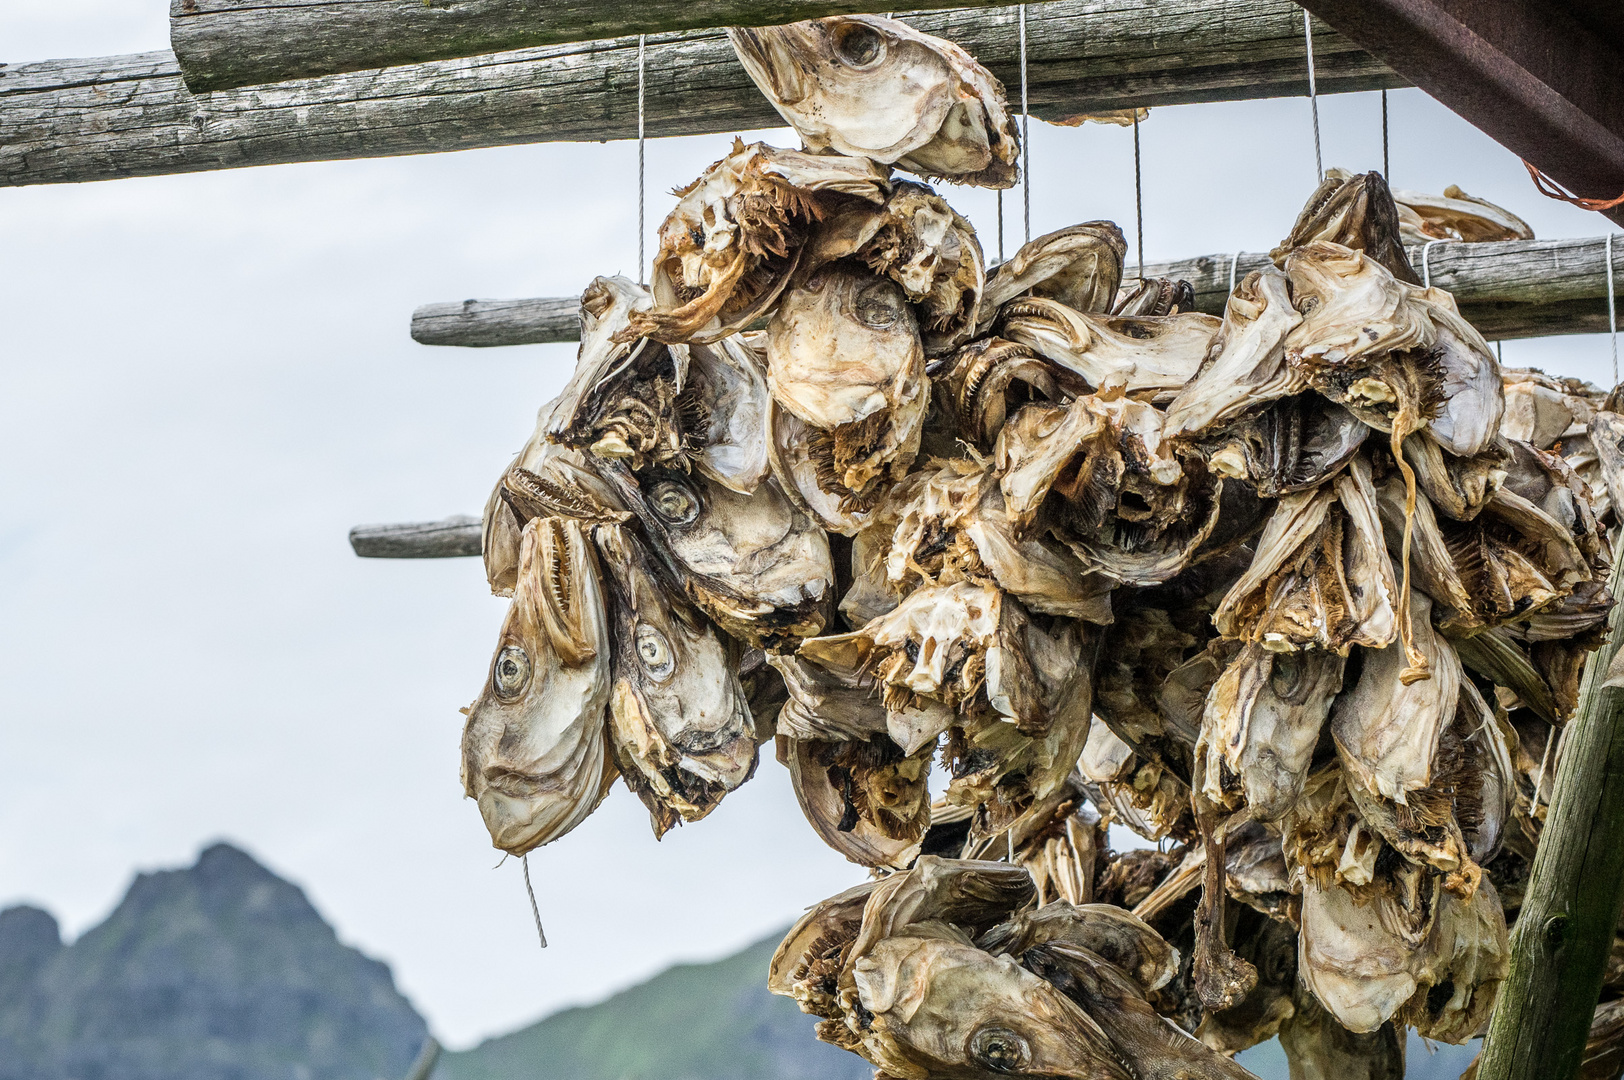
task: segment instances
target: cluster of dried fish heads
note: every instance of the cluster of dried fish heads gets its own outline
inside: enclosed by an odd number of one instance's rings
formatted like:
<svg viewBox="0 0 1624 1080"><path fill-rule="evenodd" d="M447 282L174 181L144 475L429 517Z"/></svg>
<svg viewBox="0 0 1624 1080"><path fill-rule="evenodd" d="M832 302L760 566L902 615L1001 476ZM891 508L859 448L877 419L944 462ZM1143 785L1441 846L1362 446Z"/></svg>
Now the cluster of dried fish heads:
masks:
<svg viewBox="0 0 1624 1080"><path fill-rule="evenodd" d="M1515 216L1452 189L1443 198L1390 192L1379 174L1329 173L1265 268L1238 283L1219 318L1198 312L1189 282L1124 279L1122 233L1100 220L1042 235L990 272L973 227L922 179L1005 187L1014 181L1018 138L997 81L961 50L887 18L853 16L730 33L744 66L805 143L798 151L742 142L685 189L662 227L650 286L599 277L585 295L576 372L492 492L484 518L490 586L514 601L463 740L463 779L499 848L521 855L570 831L623 779L648 808L656 834L705 816L755 772L760 747L771 740L815 832L876 879L814 908L779 949L771 985L823 1019L819 1036L864 1056L887 1077L1248 1075L1228 1058L1276 1034L1305 1075L1391 1075L1408 1025L1431 1039L1465 1042L1491 1009L1585 656L1604 633L1612 525L1624 500L1624 418L1591 386L1506 370L1442 289L1422 287L1404 245L1442 236L1468 242L1529 234ZM1161 848L1112 853L1104 829L1114 822Z"/></svg>

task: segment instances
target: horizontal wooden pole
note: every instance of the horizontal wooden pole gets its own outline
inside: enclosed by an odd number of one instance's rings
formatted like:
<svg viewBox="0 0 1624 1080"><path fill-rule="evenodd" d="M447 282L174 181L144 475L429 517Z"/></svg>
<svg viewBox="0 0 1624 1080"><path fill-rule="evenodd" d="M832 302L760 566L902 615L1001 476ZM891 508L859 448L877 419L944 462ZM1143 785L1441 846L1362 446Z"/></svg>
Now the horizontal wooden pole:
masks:
<svg viewBox="0 0 1624 1080"><path fill-rule="evenodd" d="M171 0L170 40L186 85L195 93L527 48L617 37L739 25L760 26L842 14L999 6L1001 0L850 0L439 0Z"/></svg>
<svg viewBox="0 0 1624 1080"><path fill-rule="evenodd" d="M1454 294L1464 316L1491 340L1599 332L1608 330L1605 242L1602 238L1434 245L1426 259L1432 283ZM479 347L579 340L578 302L573 297L521 300L478 300L422 306L412 317L412 337L423 344ZM1146 276L1190 280L1195 291L1197 310L1221 315L1228 292L1232 255L1210 255L1181 261L1146 264ZM1236 282L1268 262L1266 253L1242 253L1235 264ZM1624 283L1624 242L1613 250L1615 276ZM1420 247L1409 252L1419 273L1423 262Z"/></svg>
<svg viewBox="0 0 1624 1080"><path fill-rule="evenodd" d="M62 183L306 161L392 156L526 143L634 138L637 132L637 40L619 39L529 49L195 95L186 89L172 52L89 60L61 60L0 68L0 185ZM1034 117L1054 120L1111 109L1303 95L1306 79L1300 8L1288 0L1054 0L1028 12L1029 96ZM782 121L750 80L720 30L650 36L647 51L646 126L650 137L692 135L781 126ZM1019 49L1014 7L936 12L909 18L910 24L966 46L1012 89L1019 87ZM1320 93L1404 86L1391 71L1323 26L1315 30L1315 55Z"/></svg>
<svg viewBox="0 0 1624 1080"><path fill-rule="evenodd" d="M427 345L482 347L579 341L581 331L580 304L576 297L508 300L466 300L460 303L436 303L417 308L412 317L411 336L415 341Z"/></svg>
<svg viewBox="0 0 1624 1080"><path fill-rule="evenodd" d="M350 543L356 555L369 558L433 558L479 556L482 552L482 528L480 518L458 515L434 522L424 523L357 526L349 532Z"/></svg>

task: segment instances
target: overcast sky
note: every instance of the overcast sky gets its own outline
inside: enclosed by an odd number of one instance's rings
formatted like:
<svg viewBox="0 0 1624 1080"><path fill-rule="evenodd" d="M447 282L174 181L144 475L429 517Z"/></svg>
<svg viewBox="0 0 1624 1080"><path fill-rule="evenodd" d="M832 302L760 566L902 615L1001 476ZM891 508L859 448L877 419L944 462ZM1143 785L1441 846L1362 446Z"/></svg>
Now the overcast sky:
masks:
<svg viewBox="0 0 1624 1080"><path fill-rule="evenodd" d="M577 294L595 274L636 271L636 152L633 144L564 144L0 191L0 875L0 903L41 903L74 935L105 916L136 872L186 863L212 838L231 838L304 887L345 940L392 964L400 986L455 1047L637 981L675 960L718 957L788 923L802 908L862 878L803 825L783 770L770 760L710 818L654 842L641 804L621 787L582 828L531 858L552 948L537 950L517 863L502 866L456 777L460 714L480 686L506 602L489 597L478 560L358 561L345 541L350 525L474 513L574 361L572 345L460 351L417 346L407 335L411 309L431 300ZM1147 258L1268 249L1281 238L1316 180L1306 99L1157 109L1143 127ZM1521 213L1543 237L1600 235L1606 221L1538 196L1517 160L1421 94L1392 94L1393 185L1437 192L1452 182ZM1033 127L1033 231L1108 216L1133 229L1132 137L1122 129ZM6 0L0 7L0 62L164 49L167 0ZM1322 100L1326 164L1380 168L1379 98L1370 93ZM650 143L651 230L672 200L665 193L726 152L727 136ZM1608 382L1605 336L1507 343L1505 361ZM951 188L944 193L977 223L991 252L992 195Z"/></svg>

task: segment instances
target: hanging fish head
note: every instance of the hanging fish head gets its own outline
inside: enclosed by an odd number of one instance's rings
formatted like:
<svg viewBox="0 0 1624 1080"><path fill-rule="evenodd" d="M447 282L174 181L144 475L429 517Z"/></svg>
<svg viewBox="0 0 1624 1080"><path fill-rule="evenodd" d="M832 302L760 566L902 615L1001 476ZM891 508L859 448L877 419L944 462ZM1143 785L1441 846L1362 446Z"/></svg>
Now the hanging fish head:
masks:
<svg viewBox="0 0 1624 1080"><path fill-rule="evenodd" d="M861 496L879 482L907 468L917 453L930 398L918 323L901 286L845 259L818 269L787 289L768 328L768 385L777 404L825 436L812 451L820 456L820 481L826 490Z"/></svg>
<svg viewBox="0 0 1624 1080"><path fill-rule="evenodd" d="M870 15L834 16L780 26L729 29L730 40L750 76L813 153L831 149L845 155L896 164L920 174L998 188L1010 187L1016 180L1019 135L1005 105L1003 87L969 54L950 42L920 32L899 21Z"/></svg>
<svg viewBox="0 0 1624 1080"><path fill-rule="evenodd" d="M485 687L469 711L462 742L462 777L467 795L476 799L496 847L519 855L558 838L584 820L602 799L616 775L604 739L604 712L609 696L609 634L597 563L581 523L568 518L534 518L524 526L514 599L502 629Z"/></svg>

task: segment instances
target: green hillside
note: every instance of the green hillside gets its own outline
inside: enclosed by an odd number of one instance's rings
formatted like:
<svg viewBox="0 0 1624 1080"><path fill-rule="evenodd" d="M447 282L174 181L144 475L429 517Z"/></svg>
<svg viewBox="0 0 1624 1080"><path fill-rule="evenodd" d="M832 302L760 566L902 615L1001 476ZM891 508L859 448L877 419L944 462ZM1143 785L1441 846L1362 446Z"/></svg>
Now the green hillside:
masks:
<svg viewBox="0 0 1624 1080"><path fill-rule="evenodd" d="M780 934L715 963L678 965L597 1005L564 1010L520 1031L487 1041L469 1051L445 1054L434 1075L435 1080L796 1080L868 1080L873 1070L858 1057L815 1041L812 1030L815 1018L802 1014L791 1000L771 995L765 988L767 965Z"/></svg>

